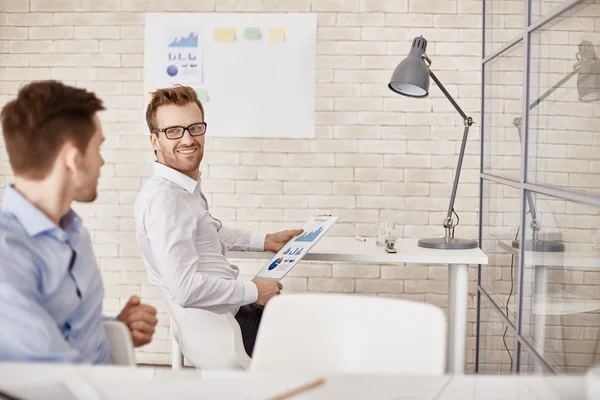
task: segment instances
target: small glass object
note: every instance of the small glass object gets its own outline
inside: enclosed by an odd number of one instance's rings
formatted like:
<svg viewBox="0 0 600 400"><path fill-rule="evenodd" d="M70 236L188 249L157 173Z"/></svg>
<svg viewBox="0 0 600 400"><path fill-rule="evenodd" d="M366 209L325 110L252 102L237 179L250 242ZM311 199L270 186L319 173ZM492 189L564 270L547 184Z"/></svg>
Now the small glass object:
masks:
<svg viewBox="0 0 600 400"><path fill-rule="evenodd" d="M376 244L379 246L385 246L385 241L387 237L391 235L394 236L395 222L386 220L376 221Z"/></svg>

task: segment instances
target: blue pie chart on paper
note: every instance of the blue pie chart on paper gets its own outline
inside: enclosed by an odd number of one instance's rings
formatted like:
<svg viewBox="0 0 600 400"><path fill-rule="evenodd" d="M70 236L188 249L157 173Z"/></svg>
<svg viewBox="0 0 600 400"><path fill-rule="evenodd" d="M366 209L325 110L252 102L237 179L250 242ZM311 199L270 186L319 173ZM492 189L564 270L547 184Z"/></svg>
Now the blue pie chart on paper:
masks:
<svg viewBox="0 0 600 400"><path fill-rule="evenodd" d="M276 268L282 262L283 258L279 258L275 260L269 265L268 270L272 270Z"/></svg>
<svg viewBox="0 0 600 400"><path fill-rule="evenodd" d="M168 75L172 77L178 74L178 68L175 66L177 65L170 65L167 69L166 71Z"/></svg>

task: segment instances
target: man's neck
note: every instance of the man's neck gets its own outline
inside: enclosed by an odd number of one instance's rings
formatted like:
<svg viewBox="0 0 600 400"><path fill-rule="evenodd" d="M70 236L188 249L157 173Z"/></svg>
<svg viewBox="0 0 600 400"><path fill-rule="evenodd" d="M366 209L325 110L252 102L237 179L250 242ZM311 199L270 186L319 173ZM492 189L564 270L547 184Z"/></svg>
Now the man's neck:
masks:
<svg viewBox="0 0 600 400"><path fill-rule="evenodd" d="M49 178L40 180L32 180L16 177L15 179L14 188L24 197L52 220L56 225L60 227L60 221L69 211L73 198L68 194L68 190L53 179Z"/></svg>
<svg viewBox="0 0 600 400"><path fill-rule="evenodd" d="M164 160L157 159L156 162L161 164L178 172L187 176L192 179L196 180L197 181L199 177L199 168L195 170L191 171L182 171L175 168L165 163Z"/></svg>
<svg viewBox="0 0 600 400"><path fill-rule="evenodd" d="M194 170L196 171L190 171L184 172L186 171L180 171L180 172L189 177L197 181L199 176L199 170Z"/></svg>

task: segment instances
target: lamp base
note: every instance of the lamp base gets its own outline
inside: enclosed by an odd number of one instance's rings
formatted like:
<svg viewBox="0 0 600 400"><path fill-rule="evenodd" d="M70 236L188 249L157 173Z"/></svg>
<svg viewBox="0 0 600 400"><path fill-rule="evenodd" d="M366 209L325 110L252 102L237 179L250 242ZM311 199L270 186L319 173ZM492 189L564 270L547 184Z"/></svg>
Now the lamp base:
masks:
<svg viewBox="0 0 600 400"><path fill-rule="evenodd" d="M544 252L564 252L564 244L559 242L552 241L546 240L536 240L528 239L525 243L525 251ZM519 240L513 240L512 245L513 248L519 249Z"/></svg>
<svg viewBox="0 0 600 400"><path fill-rule="evenodd" d="M461 250L478 248L478 242L473 240L464 239L456 238L451 239L441 238L427 238L418 240L418 246L420 247L433 249L454 250Z"/></svg>

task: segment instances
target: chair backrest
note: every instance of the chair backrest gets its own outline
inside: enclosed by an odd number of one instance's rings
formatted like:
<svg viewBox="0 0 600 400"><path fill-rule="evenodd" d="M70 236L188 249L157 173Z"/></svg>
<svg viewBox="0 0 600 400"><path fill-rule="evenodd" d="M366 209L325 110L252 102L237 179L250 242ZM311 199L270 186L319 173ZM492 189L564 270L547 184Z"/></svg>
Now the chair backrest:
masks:
<svg viewBox="0 0 600 400"><path fill-rule="evenodd" d="M355 295L321 294L288 294L272 298L265 308L254 349L250 368L251 372L357 373L364 374L443 374L445 369L446 324L443 312L435 306L405 300Z"/></svg>
<svg viewBox="0 0 600 400"><path fill-rule="evenodd" d="M162 285L161 292L178 331L178 335L174 337L178 342L184 357L198 369L249 369L250 359L245 352L240 328L238 323L230 313L224 314L219 314L196 308L183 308L173 302L167 289Z"/></svg>
<svg viewBox="0 0 600 400"><path fill-rule="evenodd" d="M105 330L111 346L111 359L114 365L136 365L134 353L134 347L130 331L124 323L114 320L109 321L104 321L103 324Z"/></svg>

